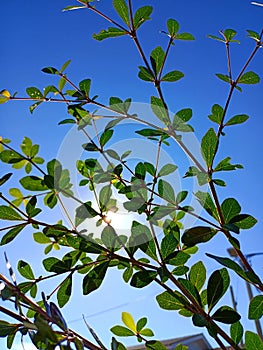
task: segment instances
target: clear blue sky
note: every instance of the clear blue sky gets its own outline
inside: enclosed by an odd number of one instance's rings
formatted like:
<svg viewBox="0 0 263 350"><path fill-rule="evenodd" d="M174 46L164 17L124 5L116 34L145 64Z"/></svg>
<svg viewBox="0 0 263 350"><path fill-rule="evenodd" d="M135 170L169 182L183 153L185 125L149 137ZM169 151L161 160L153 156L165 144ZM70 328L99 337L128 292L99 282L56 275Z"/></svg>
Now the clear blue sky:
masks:
<svg viewBox="0 0 263 350"><path fill-rule="evenodd" d="M97 42L91 38L92 34L109 26L104 20L86 10L64 12L60 11L67 5L75 5L74 0L40 1L35 2L14 0L0 3L1 41L0 72L0 87L19 92L18 96L26 96L25 89L30 86L44 87L55 82L52 77L42 73L41 69L46 66L60 67L68 59L73 60L67 71L69 78L76 83L85 78L92 78L92 95L98 94L100 102L107 103L109 96L132 97L134 102L148 103L150 95L155 94L154 87L137 79L137 66L143 64L131 40L124 37ZM167 0L142 2L134 0L135 7L147 4L154 6L153 20L140 29L139 36L147 55L158 45L166 48L166 37L159 32L164 29L167 18L174 18L181 24L181 31L191 32L197 39L193 42L178 42L171 52L167 68L180 70L185 73L185 78L178 83L164 85L164 92L171 111L189 107L193 109L193 123L199 141L211 124L207 118L214 103L224 105L229 87L215 77L215 73L227 74L225 49L223 45L207 38L207 34L217 35L219 30L229 28L237 30L241 45L232 45L232 61L234 73L238 73L253 48L253 41L246 38L246 28L260 32L263 26L263 8L251 5L248 0L194 1ZM261 84L244 87L242 95L236 91L229 113L229 117L238 114L247 114L251 117L245 125L230 127L220 149L221 159L231 155L233 163L242 163L244 168L224 177L229 186L219 191L221 200L228 197L236 197L242 206L242 212L254 215L260 221L252 230L241 232L241 242L245 253L262 252L262 234L263 230L262 205L263 188L262 183L262 104L263 90ZM163 339L200 332L191 326L191 320L179 318L175 313L160 310L153 297L160 292L159 287L153 285L141 290L135 290L124 285L118 271L112 271L100 290L83 299L76 280L72 302L62 310L71 328L77 328L83 335L88 334L80 317L83 312L88 321L108 346L110 337L109 327L120 322L121 311L131 312L136 319L145 316L149 317L149 326L155 330L156 337ZM27 102L13 102L0 106L0 135L11 139L14 146L18 146L25 135L31 137L34 143L40 144L40 154L48 160L56 156L69 128L65 126L57 126L58 122L68 116L64 105L43 105L30 115ZM7 251L13 266L19 258L35 263L43 250L32 242L29 230L7 247L0 248L2 252ZM206 251L225 256L228 246L224 238L217 237L214 244L201 246L201 259ZM245 313L244 302L245 298L244 283L232 277L240 312ZM262 52L258 53L249 68L263 77ZM113 16L110 1L102 0L96 6L108 14ZM253 265L258 273L262 275L262 258L253 258ZM221 267L209 260L208 272ZM7 173L7 167L0 163L1 173ZM54 222L59 218L60 210L54 213ZM0 260L1 272L5 272L4 262ZM248 328L253 329L253 324L246 323ZM120 308L108 311L119 304ZM8 190L10 183L2 189ZM53 286L47 286L47 293ZM231 303L228 295L226 302ZM41 268L36 266L40 274Z"/></svg>

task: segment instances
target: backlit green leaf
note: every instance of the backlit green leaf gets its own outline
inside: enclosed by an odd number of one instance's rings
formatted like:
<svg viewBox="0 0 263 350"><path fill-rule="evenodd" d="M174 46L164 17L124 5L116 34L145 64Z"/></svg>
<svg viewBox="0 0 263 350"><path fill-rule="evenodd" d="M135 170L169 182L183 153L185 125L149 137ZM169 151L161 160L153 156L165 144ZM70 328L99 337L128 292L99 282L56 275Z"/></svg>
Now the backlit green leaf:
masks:
<svg viewBox="0 0 263 350"><path fill-rule="evenodd" d="M125 325L131 330L135 333L136 333L136 327L135 322L131 314L127 312L122 312L122 320Z"/></svg>
<svg viewBox="0 0 263 350"><path fill-rule="evenodd" d="M177 170L178 167L176 165L172 164L168 164L170 163L166 164L160 169L158 173L158 177L163 176L169 175L170 174Z"/></svg>
<svg viewBox="0 0 263 350"><path fill-rule="evenodd" d="M110 329L112 333L113 333L118 336L123 336L125 337L130 336L134 336L134 332L133 332L129 329L125 327L117 325L118 326L114 326Z"/></svg>
<svg viewBox="0 0 263 350"><path fill-rule="evenodd" d="M11 207L3 205L1 205L0 208L0 219L5 220L20 221L24 220L23 219L18 212Z"/></svg>
<svg viewBox="0 0 263 350"><path fill-rule="evenodd" d="M240 78L237 83L240 84L240 83L245 84L256 84L260 82L260 77L255 73L251 71L249 72L247 72L243 74Z"/></svg>
<svg viewBox="0 0 263 350"><path fill-rule="evenodd" d="M168 19L167 22L167 27L169 34L171 37L175 37L179 30L179 24L176 20L172 19Z"/></svg>
<svg viewBox="0 0 263 350"><path fill-rule="evenodd" d="M245 334L245 341L246 349L249 350L263 350L263 343L258 334L254 333L250 331L246 331Z"/></svg>
<svg viewBox="0 0 263 350"><path fill-rule="evenodd" d="M136 288L142 288L148 285L154 280L157 275L157 271L145 270L144 271L140 271L135 273L132 278L130 284L132 286Z"/></svg>
<svg viewBox="0 0 263 350"><path fill-rule="evenodd" d="M220 124L222 120L224 114L224 110L220 105L216 104L214 104L212 108L212 114L208 116L209 119L214 122L218 124Z"/></svg>
<svg viewBox="0 0 263 350"><path fill-rule="evenodd" d="M153 10L152 6L144 6L140 8L135 12L133 20L135 30L136 29L138 29L146 20L150 20L151 19L150 16Z"/></svg>
<svg viewBox="0 0 263 350"><path fill-rule="evenodd" d="M208 168L210 168L212 165L214 157L216 152L218 139L216 134L213 128L210 128L207 133L206 133L202 139L201 144L201 148L203 156L206 162Z"/></svg>
<svg viewBox="0 0 263 350"><path fill-rule="evenodd" d="M35 176L27 176L20 179L20 183L26 190L33 191L44 191L48 190L48 188L45 184L43 179L39 177Z"/></svg>
<svg viewBox="0 0 263 350"><path fill-rule="evenodd" d="M166 124L167 124L169 120L167 108L166 110L165 106L160 98L159 98L152 96L151 99L151 108L153 112L158 118L160 120Z"/></svg>
<svg viewBox="0 0 263 350"><path fill-rule="evenodd" d="M19 260L18 263L17 268L20 274L25 278L29 280L33 280L35 279L33 271L30 265L26 262L22 260Z"/></svg>
<svg viewBox="0 0 263 350"><path fill-rule="evenodd" d="M26 224L21 224L11 229L3 236L1 240L0 245L4 245L10 242L22 231L25 226L26 228Z"/></svg>
<svg viewBox="0 0 263 350"><path fill-rule="evenodd" d="M34 99L43 99L44 97L40 90L38 88L34 87L30 87L26 89L26 91L29 96L30 97Z"/></svg>
<svg viewBox="0 0 263 350"><path fill-rule="evenodd" d="M162 75L161 81L170 82L174 82L179 80L183 78L184 76L184 74L182 72L174 70L175 71L172 71L168 73L163 76Z"/></svg>
<svg viewBox="0 0 263 350"><path fill-rule="evenodd" d="M189 304L185 297L180 293L177 291L171 292L165 291L157 296L156 299L159 305L162 309L169 310L179 310L183 308L187 305Z"/></svg>
<svg viewBox="0 0 263 350"><path fill-rule="evenodd" d="M245 115L237 115L229 119L225 125L227 126L232 125L241 124L245 122L247 119L248 121L249 116Z"/></svg>
<svg viewBox="0 0 263 350"><path fill-rule="evenodd" d="M241 208L238 202L233 198L226 198L221 205L221 209L224 217L225 223L229 223L231 219L238 215L240 213L241 209Z"/></svg>
<svg viewBox="0 0 263 350"><path fill-rule="evenodd" d="M124 22L125 23L129 26L129 12L128 7L125 1L126 0L113 0L113 5L116 11L120 17Z"/></svg>
<svg viewBox="0 0 263 350"><path fill-rule="evenodd" d="M87 96L89 96L91 83L91 79L86 79L82 80L79 84L79 87L82 92L85 92L83 93Z"/></svg>
<svg viewBox="0 0 263 350"><path fill-rule="evenodd" d="M197 289L199 291L201 290L206 280L206 269L202 261L200 261L192 265L192 266L189 273L189 279L190 281Z"/></svg>
<svg viewBox="0 0 263 350"><path fill-rule="evenodd" d="M153 73L147 68L142 66L138 66L139 70L138 76L141 80L153 82L155 78L154 77Z"/></svg>
<svg viewBox="0 0 263 350"><path fill-rule="evenodd" d="M188 247L191 247L197 245L197 244L206 242L213 238L217 232L218 231L210 227L198 226L197 226L184 231L182 238L182 242Z"/></svg>
<svg viewBox="0 0 263 350"><path fill-rule="evenodd" d="M239 321L237 322L232 324L230 328L230 335L232 340L237 344L240 342L243 336L243 327Z"/></svg>
<svg viewBox="0 0 263 350"><path fill-rule="evenodd" d="M97 34L93 34L93 38L99 41L101 41L108 38L112 38L125 35L127 34L127 32L118 28L112 27L110 27L106 30L102 30Z"/></svg>
<svg viewBox="0 0 263 350"><path fill-rule="evenodd" d="M262 317L263 313L263 295L258 295L254 297L253 298L250 302L249 306L249 310L248 317L250 319L259 319Z"/></svg>
<svg viewBox="0 0 263 350"><path fill-rule="evenodd" d="M210 277L208 281L207 292L207 299L209 311L213 310L212 309L218 302L223 296L226 292L229 286L230 280L229 275L226 269L224 267L223 269L214 271Z"/></svg>

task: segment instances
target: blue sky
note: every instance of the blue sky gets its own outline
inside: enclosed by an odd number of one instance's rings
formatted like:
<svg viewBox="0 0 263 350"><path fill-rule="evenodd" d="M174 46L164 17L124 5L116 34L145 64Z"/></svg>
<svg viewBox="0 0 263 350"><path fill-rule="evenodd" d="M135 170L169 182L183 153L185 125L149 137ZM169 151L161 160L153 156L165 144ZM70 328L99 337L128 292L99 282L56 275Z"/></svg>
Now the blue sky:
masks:
<svg viewBox="0 0 263 350"><path fill-rule="evenodd" d="M41 69L46 66L60 67L68 59L73 60L67 70L69 78L76 83L85 78L92 78L92 95L98 94L101 103L107 103L110 96L131 97L135 103L148 103L151 95L156 94L152 85L137 79L138 66L143 64L131 40L124 37L97 42L90 37L109 25L104 20L86 10L61 12L65 6L75 4L73 0L27 2L15 1L0 3L1 38L0 75L0 88L19 92L18 96L26 96L25 89L30 86L44 87L55 82L52 76L42 74ZM213 126L207 118L214 103L225 104L229 87L215 77L215 73L227 73L225 49L222 44L207 38L207 34L217 35L220 29L233 28L238 32L237 37L242 43L231 46L233 71L237 74L253 49L253 42L246 37L246 29L261 31L263 24L263 8L251 5L248 0L196 1L165 0L161 1L142 1L134 0L135 7L147 4L154 6L152 20L139 30L139 37L147 55L158 45L166 47L166 38L159 30L165 30L165 23L168 18L174 18L181 24L181 31L192 33L197 39L193 42L178 42L172 50L167 65L167 71L174 69L183 71L186 77L178 83L164 85L164 92L171 111L175 112L182 108L189 107L193 109L193 125L199 141L208 128ZM262 83L252 86L244 86L242 95L236 91L229 112L229 117L238 114L247 114L251 117L245 125L229 127L222 143L219 160L230 155L234 163L242 163L245 169L223 176L229 186L219 190L220 198L235 197L240 202L243 212L253 214L260 221L252 230L241 232L241 243L245 253L262 252L262 206L261 199L263 194L262 177ZM136 290L124 285L118 271L112 271L100 290L83 299L76 283L72 301L63 311L71 327L87 334L80 314L85 313L89 322L108 345L110 336L109 327L120 322L121 311L131 312L136 319L145 316L149 317L149 326L155 330L156 337L162 339L200 332L200 329L193 328L190 320L179 318L176 314L159 310L153 296L162 291L156 286L150 286L142 290ZM0 106L0 135L11 139L14 146L18 146L25 135L31 137L34 143L40 144L40 154L48 160L55 157L69 130L67 126L57 126L58 122L68 116L64 105L43 105L31 115L28 110L29 102L13 102ZM7 247L0 248L7 251L13 264L22 258L35 264L43 249L32 244L30 230ZM206 251L226 256L227 242L218 236L213 244L200 247L201 258ZM240 313L245 313L243 298L244 283L232 276ZM258 52L249 69L263 76L262 52ZM96 6L108 14L115 16L111 8L110 1L102 0ZM262 274L262 258L253 258L253 265L258 273ZM208 272L220 267L213 262L209 262ZM57 209L54 213L54 222L62 214ZM1 163L1 173L7 172L7 167ZM248 328L253 329L253 323L246 323ZM1 270L5 272L2 258ZM41 273L41 267L35 267ZM226 301L230 303L230 295Z"/></svg>

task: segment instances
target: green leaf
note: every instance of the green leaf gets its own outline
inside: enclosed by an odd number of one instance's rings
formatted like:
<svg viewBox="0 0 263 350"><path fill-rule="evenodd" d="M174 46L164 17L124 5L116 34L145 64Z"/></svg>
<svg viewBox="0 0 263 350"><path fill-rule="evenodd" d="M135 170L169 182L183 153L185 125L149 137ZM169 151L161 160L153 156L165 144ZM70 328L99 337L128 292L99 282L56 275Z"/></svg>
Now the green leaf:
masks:
<svg viewBox="0 0 263 350"><path fill-rule="evenodd" d="M21 224L11 229L3 236L1 240L0 245L4 245L12 241L23 229L23 228L27 226L27 224Z"/></svg>
<svg viewBox="0 0 263 350"><path fill-rule="evenodd" d="M20 274L25 278L29 280L34 280L35 278L33 271L30 265L26 262L22 260L19 260L18 263L17 268Z"/></svg>
<svg viewBox="0 0 263 350"><path fill-rule="evenodd" d="M224 75L224 74L217 73L216 76L221 80L225 82L230 83L230 79L228 75Z"/></svg>
<svg viewBox="0 0 263 350"><path fill-rule="evenodd" d="M192 321L195 326L200 327L204 327L206 326L208 322L206 318L203 315L199 314L194 314L192 318Z"/></svg>
<svg viewBox="0 0 263 350"><path fill-rule="evenodd" d="M138 66L139 70L138 76L141 80L146 81L148 81L153 82L155 79L154 75L153 75L152 71L151 71L147 68L142 66Z"/></svg>
<svg viewBox="0 0 263 350"><path fill-rule="evenodd" d="M26 91L29 96L30 97L34 99L43 99L44 97L40 90L38 88L34 87L30 87L26 89Z"/></svg>
<svg viewBox="0 0 263 350"><path fill-rule="evenodd" d="M117 341L114 337L112 337L111 348L111 350L127 350L125 346L121 343Z"/></svg>
<svg viewBox="0 0 263 350"><path fill-rule="evenodd" d="M245 115L237 115L229 119L225 125L226 126L240 124L244 123L247 119L248 121L249 116Z"/></svg>
<svg viewBox="0 0 263 350"><path fill-rule="evenodd" d="M148 318L145 317L141 318L137 321L136 326L136 331L139 332L144 328L147 323L147 319Z"/></svg>
<svg viewBox="0 0 263 350"><path fill-rule="evenodd" d="M257 42L257 43L260 42L260 37L259 33L256 32L251 30L247 30L248 36L249 37Z"/></svg>
<svg viewBox="0 0 263 350"><path fill-rule="evenodd" d="M90 201L87 202L81 205L76 209L75 224L77 226L78 226L88 218L93 218L100 214L92 208L91 203Z"/></svg>
<svg viewBox="0 0 263 350"><path fill-rule="evenodd" d="M168 233L170 234L165 235L161 242L161 251L162 257L165 261L165 259L170 257L168 256L173 253L176 249L177 248L179 243L177 239L174 237L173 233Z"/></svg>
<svg viewBox="0 0 263 350"><path fill-rule="evenodd" d="M207 133L206 133L202 139L201 144L201 148L204 159L206 162L208 168L210 168L212 166L213 160L214 159L217 148L217 144L218 140L217 136L213 128L210 128Z"/></svg>
<svg viewBox="0 0 263 350"><path fill-rule="evenodd" d="M134 29L138 29L144 22L151 19L150 16L152 14L153 8L152 6L144 6L140 8L135 12L133 20L134 28Z"/></svg>
<svg viewBox="0 0 263 350"><path fill-rule="evenodd" d="M239 321L241 317L236 311L231 308L227 306L223 306L216 310L215 313L211 316L213 319L213 320L226 324L233 324Z"/></svg>
<svg viewBox="0 0 263 350"><path fill-rule="evenodd" d="M153 96L151 96L151 108L153 112L158 118L160 120L164 123L167 124L169 121L168 111L167 110L161 99Z"/></svg>
<svg viewBox="0 0 263 350"><path fill-rule="evenodd" d="M229 223L231 220L233 218L239 214L241 210L241 208L238 202L233 198L226 198L221 205L221 207L222 213L224 217L225 223Z"/></svg>
<svg viewBox="0 0 263 350"><path fill-rule="evenodd" d="M17 211L12 208L7 206L1 205L0 208L0 219L4 220L17 221L22 221L24 220Z"/></svg>
<svg viewBox="0 0 263 350"><path fill-rule="evenodd" d="M113 0L113 5L117 13L124 22L125 23L129 26L130 23L129 18L129 12L128 7L125 1L126 0Z"/></svg>
<svg viewBox="0 0 263 350"><path fill-rule="evenodd" d="M189 304L185 297L180 293L178 291L170 292L166 291L156 296L156 299L159 305L162 309L169 310L179 310L183 308Z"/></svg>
<svg viewBox="0 0 263 350"><path fill-rule="evenodd" d="M232 324L230 328L230 333L231 339L236 343L234 344L239 344L243 336L243 327L239 321L237 322Z"/></svg>
<svg viewBox="0 0 263 350"><path fill-rule="evenodd" d="M207 192L198 191L195 195L197 198L202 207L214 218L218 221L219 221L218 213L215 205L210 194Z"/></svg>
<svg viewBox="0 0 263 350"><path fill-rule="evenodd" d="M62 12L70 11L80 9L86 8L86 6L65 6L67 7L63 8Z"/></svg>
<svg viewBox="0 0 263 350"><path fill-rule="evenodd" d="M170 174L177 170L178 167L176 165L172 164L168 164L170 163L166 164L162 167L158 173L158 177L163 176L169 175Z"/></svg>
<svg viewBox="0 0 263 350"><path fill-rule="evenodd" d="M167 349L160 341L152 340L150 341L146 341L145 346L146 346L146 350L167 350Z"/></svg>
<svg viewBox="0 0 263 350"><path fill-rule="evenodd" d="M216 167L214 168L214 172L219 171L229 171L243 168L244 167L240 164L231 164L230 162L231 158L229 156L218 163Z"/></svg>
<svg viewBox="0 0 263 350"><path fill-rule="evenodd" d="M41 232L34 232L33 235L34 240L38 243L42 244L46 244L51 243L50 237L49 239L45 234L44 234Z"/></svg>
<svg viewBox="0 0 263 350"><path fill-rule="evenodd" d="M72 291L72 274L70 274L61 284L58 290L57 295L57 299L59 307L61 308L69 301Z"/></svg>
<svg viewBox="0 0 263 350"><path fill-rule="evenodd" d="M42 69L42 72L49 74L59 74L59 72L56 68L52 67L46 67Z"/></svg>
<svg viewBox="0 0 263 350"><path fill-rule="evenodd" d="M144 328L144 329L140 331L140 335L141 335L145 336L150 337L154 336L154 334L152 330L148 328Z"/></svg>
<svg viewBox="0 0 263 350"><path fill-rule="evenodd" d="M162 47L158 46L151 52L150 57L151 62L153 70L154 71L156 75L158 75L163 65L165 57L165 53Z"/></svg>
<svg viewBox="0 0 263 350"><path fill-rule="evenodd" d="M224 114L224 110L220 105L216 104L215 103L212 107L212 114L208 116L209 119L214 122L218 124L221 124L222 119Z"/></svg>
<svg viewBox="0 0 263 350"><path fill-rule="evenodd" d="M263 295L256 295L250 302L249 307L248 318L256 320L261 318L263 314Z"/></svg>
<svg viewBox="0 0 263 350"><path fill-rule="evenodd" d="M67 272L70 268L66 263L62 261L55 257L51 257L44 259L42 262L45 269L49 272L53 272L58 273L58 274Z"/></svg>
<svg viewBox="0 0 263 350"><path fill-rule="evenodd" d="M206 269L202 261L200 261L192 265L192 266L189 273L189 279L190 281L197 289L199 291L201 290L206 280Z"/></svg>
<svg viewBox="0 0 263 350"><path fill-rule="evenodd" d="M144 271L140 271L135 273L132 278L130 284L132 286L136 288L142 288L148 285L154 280L157 275L157 271L145 270Z"/></svg>
<svg viewBox="0 0 263 350"><path fill-rule="evenodd" d="M167 24L167 28L170 36L173 37L175 37L179 30L179 24L176 20L172 19L168 19L166 23Z"/></svg>
<svg viewBox="0 0 263 350"><path fill-rule="evenodd" d="M133 332L129 329L125 327L117 325L118 326L114 326L109 330L113 333L118 336L125 337L130 336L134 336L134 332Z"/></svg>
<svg viewBox="0 0 263 350"><path fill-rule="evenodd" d="M195 40L195 38L192 34L188 33L187 33L183 32L185 33L180 33L176 35L175 39L178 40L187 40L185 41Z"/></svg>
<svg viewBox="0 0 263 350"><path fill-rule="evenodd" d="M198 226L197 226L184 231L182 238L182 242L188 247L191 247L196 245L200 243L208 242L210 239L214 237L217 232L218 231L210 227Z"/></svg>
<svg viewBox="0 0 263 350"><path fill-rule="evenodd" d="M89 96L91 83L91 79L86 79L82 80L79 84L79 87L82 92L87 96Z"/></svg>
<svg viewBox="0 0 263 350"><path fill-rule="evenodd" d="M58 125L69 124L76 124L76 121L73 119L68 118L66 119L65 119L59 122Z"/></svg>
<svg viewBox="0 0 263 350"><path fill-rule="evenodd" d="M14 151L10 150L5 150L0 153L0 158L4 163L13 164L20 162L24 160L24 157L18 153Z"/></svg>
<svg viewBox="0 0 263 350"><path fill-rule="evenodd" d="M127 32L118 28L112 27L110 27L106 30L102 30L97 34L93 34L93 38L96 40L101 41L108 38L112 38L125 35L127 34Z"/></svg>
<svg viewBox="0 0 263 350"><path fill-rule="evenodd" d="M201 307L202 305L202 304L200 296L198 291L196 287L192 283L192 282L186 279L182 278L178 278L178 282L188 291Z"/></svg>
<svg viewBox="0 0 263 350"><path fill-rule="evenodd" d="M245 73L241 76L237 82L239 84L256 84L260 82L260 77L255 73L251 71L246 73Z"/></svg>
<svg viewBox="0 0 263 350"><path fill-rule="evenodd" d="M170 202L175 202L175 196L174 191L172 187L169 183L164 180L160 179L158 183L158 192L162 198Z"/></svg>
<svg viewBox="0 0 263 350"><path fill-rule="evenodd" d="M122 312L122 322L131 330L135 333L136 333L136 327L135 322L131 314L127 312Z"/></svg>
<svg viewBox="0 0 263 350"><path fill-rule="evenodd" d="M8 173L6 174L0 178L0 186L1 186L6 182L10 179L9 178L14 174L10 173Z"/></svg>
<svg viewBox="0 0 263 350"><path fill-rule="evenodd" d="M230 282L229 274L225 268L222 268L224 269L214 271L210 277L208 281L207 290L207 300L209 311L213 310L212 309L218 302L223 296L226 292L229 286Z"/></svg>
<svg viewBox="0 0 263 350"><path fill-rule="evenodd" d="M17 324L13 324L0 320L0 337L4 337L8 336L8 335L16 332L17 330Z"/></svg>
<svg viewBox="0 0 263 350"><path fill-rule="evenodd" d="M258 334L254 333L250 331L246 331L245 334L245 341L246 349L249 350L263 350L263 343Z"/></svg>
<svg viewBox="0 0 263 350"><path fill-rule="evenodd" d="M24 177L19 181L23 188L30 191L44 191L48 190L48 188L45 184L43 179L39 177L35 176L28 176Z"/></svg>
<svg viewBox="0 0 263 350"><path fill-rule="evenodd" d="M103 262L98 265L97 265L84 277L83 282L83 294L86 295L99 288L106 274L109 264L109 262Z"/></svg>
<svg viewBox="0 0 263 350"><path fill-rule="evenodd" d="M253 216L246 214L239 214L232 218L231 219L229 222L230 224L234 224L236 226L241 229L249 229L253 227L257 222L257 221Z"/></svg>

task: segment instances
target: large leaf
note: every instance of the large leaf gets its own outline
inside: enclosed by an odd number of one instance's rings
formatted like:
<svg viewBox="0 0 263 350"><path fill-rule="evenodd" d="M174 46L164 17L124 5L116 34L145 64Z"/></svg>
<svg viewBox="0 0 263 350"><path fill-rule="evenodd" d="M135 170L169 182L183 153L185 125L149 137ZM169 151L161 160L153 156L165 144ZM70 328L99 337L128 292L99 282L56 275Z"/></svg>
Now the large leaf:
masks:
<svg viewBox="0 0 263 350"><path fill-rule="evenodd" d="M231 308L227 306L223 306L216 310L215 312L212 316L213 320L226 324L233 324L239 321L241 317L236 311Z"/></svg>
<svg viewBox="0 0 263 350"><path fill-rule="evenodd" d="M249 308L248 318L251 319L259 319L262 317L263 313L263 295L257 295L250 301Z"/></svg>
<svg viewBox="0 0 263 350"><path fill-rule="evenodd" d="M97 34L93 34L93 38L99 41L101 41L108 38L112 38L125 35L127 32L118 28L112 27L110 27L106 30L102 30Z"/></svg>
<svg viewBox="0 0 263 350"><path fill-rule="evenodd" d="M22 185L26 190L33 191L44 191L48 190L48 186L45 184L43 179L39 177L35 176L27 176L20 179L21 186Z"/></svg>
<svg viewBox="0 0 263 350"><path fill-rule="evenodd" d="M4 220L17 221L23 221L23 219L18 212L11 207L5 206L6 205L1 205L0 208L0 219Z"/></svg>
<svg viewBox="0 0 263 350"><path fill-rule="evenodd" d="M237 83L240 84L240 83L245 84L255 84L259 83L260 79L260 77L255 73L251 71L249 72L247 72L242 75L239 79Z"/></svg>
<svg viewBox="0 0 263 350"><path fill-rule="evenodd" d="M162 257L164 260L169 257L169 255L173 253L176 249L177 248L179 243L178 241L173 234L174 233L170 233L166 235L165 235L161 242L161 251Z"/></svg>
<svg viewBox="0 0 263 350"><path fill-rule="evenodd" d="M139 271L134 274L132 278L130 283L131 285L132 286L136 288L142 288L148 285L154 280L157 275L157 272L155 271L146 270L142 271Z"/></svg>
<svg viewBox="0 0 263 350"><path fill-rule="evenodd" d="M124 22L125 23L129 26L129 12L128 7L125 1L126 0L113 0L113 5L116 11L120 17Z"/></svg>
<svg viewBox="0 0 263 350"><path fill-rule="evenodd" d="M212 275L210 277L208 281L207 292L207 300L209 311L213 310L212 309L218 302L223 296L226 292L229 286L230 280L227 270L224 267L223 269L214 271Z"/></svg>
<svg viewBox="0 0 263 350"><path fill-rule="evenodd" d="M183 308L189 304L187 300L182 294L177 291L171 292L165 291L157 296L156 299L159 305L162 309L169 310L179 310Z"/></svg>
<svg viewBox="0 0 263 350"><path fill-rule="evenodd" d="M208 168L210 168L212 165L215 154L217 149L217 145L218 139L216 134L213 128L210 128L207 133L206 133L202 139L201 144L201 148L203 156L206 162Z"/></svg>
<svg viewBox="0 0 263 350"><path fill-rule="evenodd" d="M86 295L99 288L106 274L109 264L109 262L102 262L96 266L84 277L83 282L83 294Z"/></svg>
<svg viewBox="0 0 263 350"><path fill-rule="evenodd" d="M160 179L158 183L158 192L161 197L162 198L170 202L175 202L175 196L173 188L169 183L164 180Z"/></svg>
<svg viewBox="0 0 263 350"><path fill-rule="evenodd" d="M218 124L220 124L222 120L224 114L224 110L220 105L216 104L212 106L212 114L208 116L209 119L214 122Z"/></svg>
<svg viewBox="0 0 263 350"><path fill-rule="evenodd" d="M230 330L231 339L237 344L240 342L243 336L243 327L239 321L231 325Z"/></svg>
<svg viewBox="0 0 263 350"><path fill-rule="evenodd" d="M30 265L26 262L22 260L19 260L17 267L18 270L21 275L25 278L29 280L34 280L35 278L33 271Z"/></svg>
<svg viewBox="0 0 263 350"><path fill-rule="evenodd" d="M263 350L263 343L258 334L254 333L250 331L246 331L245 334L245 341L246 349L249 350Z"/></svg>
<svg viewBox="0 0 263 350"><path fill-rule="evenodd" d="M233 198L226 198L221 205L221 209L224 217L225 223L229 223L231 219L240 213L241 209L241 208L238 202Z"/></svg>
<svg viewBox="0 0 263 350"><path fill-rule="evenodd" d="M129 329L126 327L118 325L114 326L110 329L112 333L113 333L118 336L123 336L125 337L130 336L134 336L134 332Z"/></svg>
<svg viewBox="0 0 263 350"><path fill-rule="evenodd" d="M61 309L69 300L71 295L72 289L72 274L70 274L61 284L58 290L57 295L58 304Z"/></svg>
<svg viewBox="0 0 263 350"><path fill-rule="evenodd" d="M167 22L167 27L169 34L171 37L175 37L179 30L179 24L176 20L172 19L168 19Z"/></svg>
<svg viewBox="0 0 263 350"><path fill-rule="evenodd" d="M210 227L198 226L197 226L184 231L182 238L182 242L187 246L189 247L194 246L197 244L206 242L213 238L217 232L218 231Z"/></svg>
<svg viewBox="0 0 263 350"><path fill-rule="evenodd" d="M11 229L3 236L1 240L0 245L4 245L10 242L14 239L15 239L18 234L28 225L26 224L21 224Z"/></svg>
<svg viewBox="0 0 263 350"><path fill-rule="evenodd" d="M184 75L181 71L173 70L175 71L171 71L167 73L163 76L162 76L161 80L167 82L174 82L179 80L183 78L184 76Z"/></svg>
<svg viewBox="0 0 263 350"><path fill-rule="evenodd" d="M163 65L165 57L165 53L163 49L159 46L158 46L151 52L150 57L153 71L154 71L156 75L158 75Z"/></svg>
<svg viewBox="0 0 263 350"><path fill-rule="evenodd" d="M219 221L219 218L217 210L212 198L210 194L207 192L198 191L195 195L201 205L207 212L210 215L218 221Z"/></svg>
<svg viewBox="0 0 263 350"><path fill-rule="evenodd" d="M127 312L122 312L122 320L125 325L134 332L136 333L136 325L134 320L131 314Z"/></svg>
<svg viewBox="0 0 263 350"><path fill-rule="evenodd" d="M154 96L152 96L151 99L151 108L153 112L158 118L160 120L164 123L167 124L169 120L168 113L168 112L164 104L161 99Z"/></svg>

